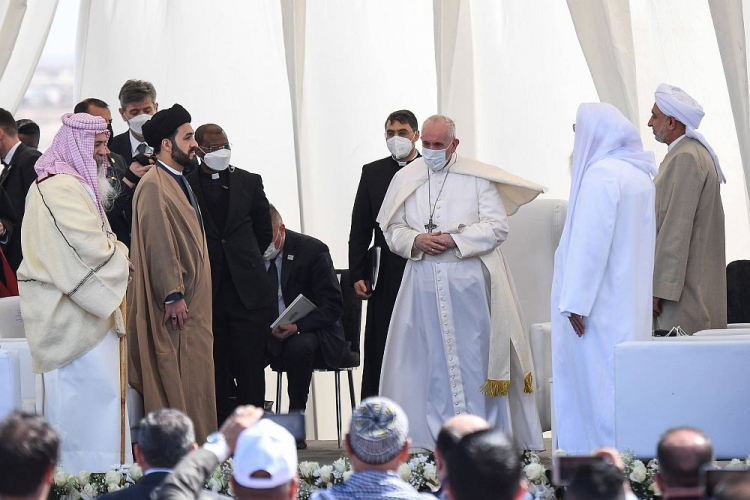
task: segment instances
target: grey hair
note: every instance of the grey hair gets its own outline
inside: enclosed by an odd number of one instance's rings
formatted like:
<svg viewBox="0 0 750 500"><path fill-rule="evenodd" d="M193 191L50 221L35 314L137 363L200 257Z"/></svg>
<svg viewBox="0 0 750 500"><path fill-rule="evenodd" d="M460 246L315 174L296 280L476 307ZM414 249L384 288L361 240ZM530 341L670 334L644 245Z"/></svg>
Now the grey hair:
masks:
<svg viewBox="0 0 750 500"><path fill-rule="evenodd" d="M152 102L156 103L156 91L154 86L151 82L139 80L128 80L122 87L118 96L121 108L124 110L128 104L138 103L150 97Z"/></svg>
<svg viewBox="0 0 750 500"><path fill-rule="evenodd" d="M193 423L187 415L175 409L162 409L148 414L141 420L138 435L138 445L145 459L151 467L166 468L173 468L188 453L195 442L195 433Z"/></svg>
<svg viewBox="0 0 750 500"><path fill-rule="evenodd" d="M445 115L436 114L429 117L423 122L422 129L424 130L425 126L430 123L444 122L446 125L450 140L451 143L456 137L456 129L454 121L449 117Z"/></svg>

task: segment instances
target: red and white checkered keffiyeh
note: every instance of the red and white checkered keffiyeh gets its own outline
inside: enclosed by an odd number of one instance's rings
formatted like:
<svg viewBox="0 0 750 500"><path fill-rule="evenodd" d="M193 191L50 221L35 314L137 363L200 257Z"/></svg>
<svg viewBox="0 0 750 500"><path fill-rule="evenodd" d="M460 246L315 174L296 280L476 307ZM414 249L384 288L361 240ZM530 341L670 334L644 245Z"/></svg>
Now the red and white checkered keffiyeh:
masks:
<svg viewBox="0 0 750 500"><path fill-rule="evenodd" d="M51 146L40 157L37 161L35 167L39 181L56 174L70 174L84 184L90 187L95 196L98 209L103 222L107 220L100 196L97 181L97 166L94 157L95 134L106 133L108 139L109 135L106 121L102 118L83 113L72 114L67 113L62 116L63 125L56 135Z"/></svg>

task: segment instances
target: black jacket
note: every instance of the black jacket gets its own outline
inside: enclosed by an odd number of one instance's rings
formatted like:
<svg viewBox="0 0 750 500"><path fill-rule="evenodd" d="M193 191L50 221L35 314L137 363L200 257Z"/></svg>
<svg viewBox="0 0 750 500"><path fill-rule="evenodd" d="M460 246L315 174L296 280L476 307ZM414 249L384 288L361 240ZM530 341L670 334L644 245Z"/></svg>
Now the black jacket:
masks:
<svg viewBox="0 0 750 500"><path fill-rule="evenodd" d="M6 233L0 237L0 248L5 252L14 231L18 226L18 220L13 207L9 198L2 187L0 187L0 221L5 228ZM3 245L2 241L6 242Z"/></svg>
<svg viewBox="0 0 750 500"><path fill-rule="evenodd" d="M130 248L131 238L132 214L132 201L135 189L128 186L123 180L125 173L129 168L129 164L125 162L124 158L120 155L116 153L111 153L108 168L107 175L112 185L117 189L118 193L112 205L106 212L107 217L112 230L120 241Z"/></svg>
<svg viewBox="0 0 750 500"><path fill-rule="evenodd" d="M323 357L330 368L338 368L345 351L345 338L341 320L343 309L343 301L340 286L327 245L315 238L292 231L287 229L283 252L280 284L285 304L290 304L300 293L316 305L317 309L295 323L302 334L316 333L319 337ZM278 354L282 344L276 339L272 337L269 348L273 354Z"/></svg>
<svg viewBox="0 0 750 500"><path fill-rule="evenodd" d="M13 156L9 166L4 169L0 179L0 185L5 191L12 205L19 223L14 228L5 252L10 265L15 272L18 268L22 260L21 243L21 227L25 210L25 199L29 188L36 179L35 163L42 154L37 150L20 143Z"/></svg>
<svg viewBox="0 0 750 500"><path fill-rule="evenodd" d="M102 500L149 500L151 492L157 487L163 483L170 474L166 472L155 472L144 476L133 486L111 493L109 493L99 498Z"/></svg>
<svg viewBox="0 0 750 500"><path fill-rule="evenodd" d="M128 167L132 162L132 146L130 140L130 130L126 130L125 132L113 137L108 146L109 150L112 152L122 156L125 162Z"/></svg>
<svg viewBox="0 0 750 500"><path fill-rule="evenodd" d="M186 176L204 216L204 224L211 265L212 285L214 297L218 291L224 264L228 265L232 280L245 306L249 311L268 307L272 299L272 291L261 256L272 241L272 229L268 201L264 192L261 175L230 167L228 174L229 195L227 216L223 229L219 228L209 213L199 175L200 168Z"/></svg>

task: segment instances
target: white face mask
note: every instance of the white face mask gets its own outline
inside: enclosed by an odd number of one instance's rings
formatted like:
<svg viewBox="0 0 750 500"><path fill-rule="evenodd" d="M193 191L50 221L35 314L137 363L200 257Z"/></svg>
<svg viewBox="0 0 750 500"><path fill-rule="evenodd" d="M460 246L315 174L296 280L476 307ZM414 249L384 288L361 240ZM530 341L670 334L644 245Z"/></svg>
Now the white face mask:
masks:
<svg viewBox="0 0 750 500"><path fill-rule="evenodd" d="M205 154L202 161L211 169L215 171L223 171L229 167L231 156L231 150L227 149L222 149Z"/></svg>
<svg viewBox="0 0 750 500"><path fill-rule="evenodd" d="M263 255L263 259L267 261L270 261L276 258L280 251L275 245L273 241L269 244L269 245L267 249L265 251Z"/></svg>
<svg viewBox="0 0 750 500"><path fill-rule="evenodd" d="M152 115L144 114L140 114L128 120L129 127L132 132L139 136L143 136L142 128L145 123L151 119Z"/></svg>
<svg viewBox="0 0 750 500"><path fill-rule="evenodd" d="M427 166L434 170L438 170L445 166L447 161L446 157L446 153L448 148L441 150L435 150L429 149L422 147L422 155Z"/></svg>
<svg viewBox="0 0 750 500"><path fill-rule="evenodd" d="M411 140L405 137L395 136L387 139L387 146L393 157L398 160L405 158L411 153L413 148L413 144Z"/></svg>

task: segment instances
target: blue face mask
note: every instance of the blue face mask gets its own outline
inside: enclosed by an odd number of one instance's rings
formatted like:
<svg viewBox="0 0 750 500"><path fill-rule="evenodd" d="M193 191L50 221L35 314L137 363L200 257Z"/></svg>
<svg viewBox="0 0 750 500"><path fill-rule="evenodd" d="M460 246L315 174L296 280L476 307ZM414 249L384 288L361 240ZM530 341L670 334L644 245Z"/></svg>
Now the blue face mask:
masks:
<svg viewBox="0 0 750 500"><path fill-rule="evenodd" d="M422 147L422 154L425 162L430 169L437 170L443 168L447 162L446 153L448 148L440 150L435 150L429 149Z"/></svg>

